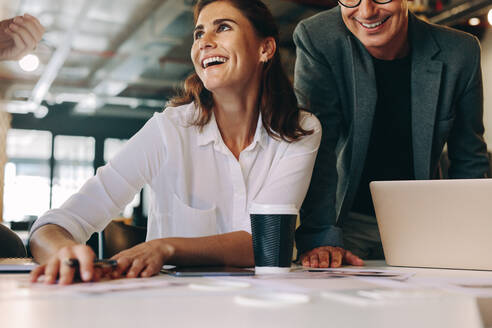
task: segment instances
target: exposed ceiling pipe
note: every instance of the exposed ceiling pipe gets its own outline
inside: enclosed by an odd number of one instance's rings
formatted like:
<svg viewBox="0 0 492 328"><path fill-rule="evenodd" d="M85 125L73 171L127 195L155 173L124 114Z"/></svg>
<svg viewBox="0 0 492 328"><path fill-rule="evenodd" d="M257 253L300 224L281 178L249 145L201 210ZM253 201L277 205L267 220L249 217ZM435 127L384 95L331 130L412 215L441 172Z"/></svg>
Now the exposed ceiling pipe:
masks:
<svg viewBox="0 0 492 328"><path fill-rule="evenodd" d="M128 60L121 60L121 58L113 58L106 61L103 67L96 67L97 74L90 75L90 79L89 86L94 86L94 92L97 94L105 94L113 96L118 94L128 86L124 84L117 85L110 81L121 79L120 75L131 76L130 82L133 86L133 81L137 82L149 63L158 62L160 58L167 55L167 53L149 53L145 48L151 43L167 45L170 51L173 47L178 46L184 41L181 39L177 39L171 44L169 38L163 38L162 33L178 16L187 11L192 11L192 2L188 0L167 0L158 7L154 9L144 22L138 26L134 25L132 31L128 35L126 40L119 45L118 52L128 56ZM166 87L163 83L162 87Z"/></svg>
<svg viewBox="0 0 492 328"><path fill-rule="evenodd" d="M89 75L87 84L92 90L92 94L96 96L96 101L84 102L79 102L73 111L86 112L95 112L106 105L106 98L120 94L130 84L134 86L142 84L149 87L164 88L176 87L180 84L172 81L165 81L142 78L142 74L147 68L149 64L158 63L160 58L165 57L171 49L182 44L183 39L165 36L163 32L179 15L192 10L192 2L188 0L162 0L152 2L152 10L145 10L146 15L141 15L131 21L138 19L139 23L132 23L124 32L111 50L119 52L117 56L100 61L93 69ZM155 44L163 48L159 51L154 51L150 45Z"/></svg>
<svg viewBox="0 0 492 328"><path fill-rule="evenodd" d="M116 36L107 50L117 54L119 47L124 44L127 40L131 38L141 25L151 17L155 12L163 3L166 0L152 0L151 3L141 7L139 9L126 25L124 29ZM107 63L113 58L108 57L103 59L102 59L95 64L88 76L87 81L88 82L93 80L95 75L98 70L107 65Z"/></svg>
<svg viewBox="0 0 492 328"><path fill-rule="evenodd" d="M40 107L41 103L46 95L64 63L69 55L74 37L78 32L81 25L91 7L94 0L85 0L79 13L75 19L71 28L66 33L62 41L58 46L40 78L35 86L29 99L33 110L36 113ZM41 113L37 113L39 117Z"/></svg>
<svg viewBox="0 0 492 328"><path fill-rule="evenodd" d="M90 90L83 88L69 88L71 89L62 88L58 89L52 88L46 96L45 101L49 104L60 104L66 102L78 103L90 97L96 97ZM162 108L166 100L145 99L130 97L121 97L97 96L97 100L109 104L125 106L132 108L136 108L141 106L146 107L151 107ZM23 98L30 93L26 87L28 86L18 85L14 88L10 88L7 92L12 100L6 102L23 102L13 98Z"/></svg>
<svg viewBox="0 0 492 328"><path fill-rule="evenodd" d="M451 9L446 9L438 14L434 16L429 18L429 21L435 24L452 25L458 21L464 18L468 15L472 15L474 13L483 9L491 6L491 0L466 0L458 4L457 0L454 5Z"/></svg>

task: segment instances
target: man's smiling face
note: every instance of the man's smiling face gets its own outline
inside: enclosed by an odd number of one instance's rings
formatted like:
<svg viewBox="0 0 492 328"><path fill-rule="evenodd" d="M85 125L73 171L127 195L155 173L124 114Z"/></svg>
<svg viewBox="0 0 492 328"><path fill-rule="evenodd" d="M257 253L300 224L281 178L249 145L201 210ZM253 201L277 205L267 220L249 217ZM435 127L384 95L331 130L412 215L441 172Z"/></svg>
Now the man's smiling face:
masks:
<svg viewBox="0 0 492 328"><path fill-rule="evenodd" d="M393 59L401 56L405 49L400 49L407 47L408 17L408 4L407 0L394 0L386 4L378 4L371 0L362 0L359 6L352 8L341 7L342 17L344 22L347 27L360 41L373 56L382 59Z"/></svg>

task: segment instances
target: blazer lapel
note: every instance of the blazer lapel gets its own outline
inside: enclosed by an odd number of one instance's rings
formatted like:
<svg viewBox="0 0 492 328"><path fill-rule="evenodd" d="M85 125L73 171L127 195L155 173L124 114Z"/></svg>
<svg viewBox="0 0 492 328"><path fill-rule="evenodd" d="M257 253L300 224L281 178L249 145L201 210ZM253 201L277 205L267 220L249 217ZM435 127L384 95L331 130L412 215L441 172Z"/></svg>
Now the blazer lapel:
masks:
<svg viewBox="0 0 492 328"><path fill-rule="evenodd" d="M411 99L413 146L415 179L427 179L431 178L430 165L435 121L439 96L443 63L432 58L440 51L436 42L428 31L425 25L420 22L417 18L410 14L410 21L409 30L412 53L411 68Z"/></svg>
<svg viewBox="0 0 492 328"><path fill-rule="evenodd" d="M351 178L350 177L351 186L357 185L361 175L365 160L372 129L372 125L376 107L377 97L376 81L373 62L371 57L362 44L352 36L348 36L348 41L352 56L353 77L354 85L353 101L354 105L353 118L353 136Z"/></svg>

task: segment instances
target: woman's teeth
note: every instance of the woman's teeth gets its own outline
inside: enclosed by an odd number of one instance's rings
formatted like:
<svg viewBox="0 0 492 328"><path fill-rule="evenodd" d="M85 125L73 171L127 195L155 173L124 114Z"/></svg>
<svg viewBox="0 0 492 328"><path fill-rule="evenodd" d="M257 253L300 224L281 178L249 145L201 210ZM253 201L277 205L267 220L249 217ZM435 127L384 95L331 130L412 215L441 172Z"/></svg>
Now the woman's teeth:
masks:
<svg viewBox="0 0 492 328"><path fill-rule="evenodd" d="M219 64L220 63L225 63L227 60L228 59L224 57L220 57L216 56L217 57L211 57L204 60L203 59L202 66L203 68L207 68L209 66L213 63Z"/></svg>

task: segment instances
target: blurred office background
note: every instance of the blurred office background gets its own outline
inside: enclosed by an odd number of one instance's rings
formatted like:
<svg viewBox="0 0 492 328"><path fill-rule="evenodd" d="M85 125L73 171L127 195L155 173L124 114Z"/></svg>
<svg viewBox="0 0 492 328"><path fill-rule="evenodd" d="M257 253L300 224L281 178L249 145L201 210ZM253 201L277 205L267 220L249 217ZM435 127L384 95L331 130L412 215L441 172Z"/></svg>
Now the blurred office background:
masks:
<svg viewBox="0 0 492 328"><path fill-rule="evenodd" d="M18 62L0 62L0 187L0 219L6 222L32 220L50 208L58 206L80 187L86 179L93 175L98 167L105 164L144 123L154 112L159 111L193 69L189 56L192 39L193 20L192 11L194 0L0 0L0 18L7 18L27 12L38 17L46 29L46 34L35 52ZM485 120L487 131L492 130L492 0L414 0L411 4L413 11L432 22L455 27L475 34L480 38L483 48L483 68L485 87ZM302 19L337 5L334 0L265 0L275 15L281 30L280 47L286 69L292 77L295 60L295 48L291 38L294 27ZM131 219L138 225L146 225L146 192L145 187L120 215ZM492 131L487 134L488 143L492 148Z"/></svg>

